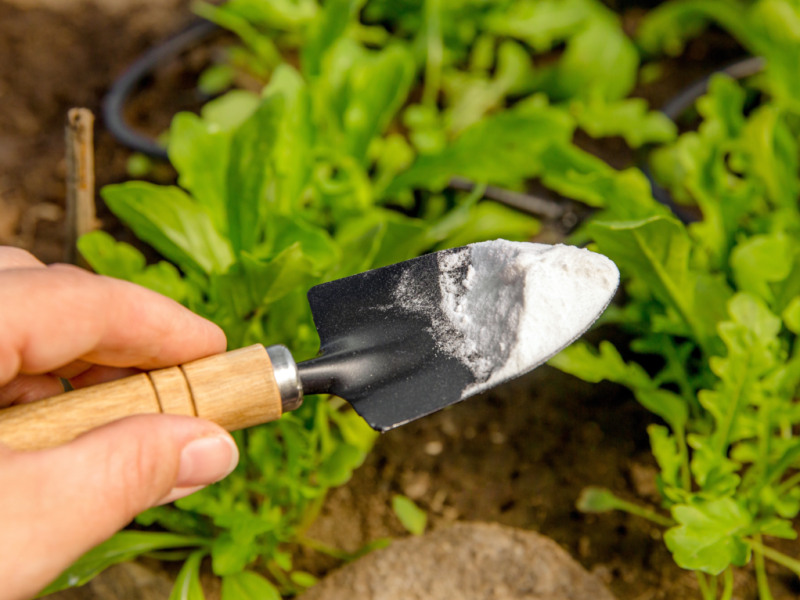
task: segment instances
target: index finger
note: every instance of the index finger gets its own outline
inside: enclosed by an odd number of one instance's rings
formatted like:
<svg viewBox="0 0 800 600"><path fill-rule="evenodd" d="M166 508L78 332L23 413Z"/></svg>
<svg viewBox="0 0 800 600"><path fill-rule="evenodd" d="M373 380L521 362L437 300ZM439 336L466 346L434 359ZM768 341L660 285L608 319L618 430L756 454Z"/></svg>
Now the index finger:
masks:
<svg viewBox="0 0 800 600"><path fill-rule="evenodd" d="M226 349L225 335L218 326L196 315L173 300L131 283L92 274L74 267L57 265L49 268L19 268L0 272L0 386L7 384L17 373L34 374L47 373L79 359L106 366L151 369L174 365L222 352Z"/></svg>

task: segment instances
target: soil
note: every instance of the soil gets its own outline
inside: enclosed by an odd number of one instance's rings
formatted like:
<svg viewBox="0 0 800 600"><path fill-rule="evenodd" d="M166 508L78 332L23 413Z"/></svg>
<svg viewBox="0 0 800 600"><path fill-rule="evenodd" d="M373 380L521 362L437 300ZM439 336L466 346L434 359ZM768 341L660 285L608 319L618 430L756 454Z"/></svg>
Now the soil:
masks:
<svg viewBox="0 0 800 600"><path fill-rule="evenodd" d="M588 385L545 366L509 385L383 435L365 464L347 485L333 492L309 536L352 552L373 539L406 535L390 509L391 495L400 492L416 500L430 515L430 528L440 528L458 520L492 521L541 532L557 541L586 567L600 576L620 600L691 599L700 597L693 575L675 566L661 539L661 530L640 519L620 514L582 515L573 506L583 486L607 486L627 499L646 504L656 503L655 468L644 429L653 418L622 389L610 384ZM101 99L111 83L143 50L191 20L183 0L126 10L115 0L114 9L92 4L0 0L0 93L0 243L26 247L47 264L63 257L64 140L63 125L68 108L85 105L99 115ZM210 60L213 49L198 48L176 63L161 68L127 109L129 121L153 136L165 129L175 111L200 107L202 99L195 90L196 75ZM656 107L690 82L741 55L731 38L713 31L691 45L682 59L663 61L664 77L636 92ZM98 186L125 180L128 151L116 143L97 119L96 158ZM618 168L630 166L636 158L620 139L594 140L579 132L575 141ZM774 599L798 598L797 581L786 570L769 565ZM297 557L297 566L321 576L339 563L309 550ZM750 568L737 571L735 597L744 600L756 598L755 579ZM134 237L99 206L104 228L129 242ZM154 170L153 179L169 183L175 175L166 164ZM642 13L637 8L625 12L625 27L633 29ZM776 547L797 556L800 544L775 542Z"/></svg>

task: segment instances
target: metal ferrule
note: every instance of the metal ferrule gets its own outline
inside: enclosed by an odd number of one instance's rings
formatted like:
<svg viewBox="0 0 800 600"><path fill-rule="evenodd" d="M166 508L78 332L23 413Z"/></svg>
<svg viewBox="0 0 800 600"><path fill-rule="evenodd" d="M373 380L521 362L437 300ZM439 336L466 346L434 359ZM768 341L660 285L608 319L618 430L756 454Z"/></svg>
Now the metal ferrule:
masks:
<svg viewBox="0 0 800 600"><path fill-rule="evenodd" d="M302 405L303 397L303 390L297 366L288 348L282 345L276 345L265 348L272 364L274 377L277 383L280 393L282 404L282 412L292 411Z"/></svg>

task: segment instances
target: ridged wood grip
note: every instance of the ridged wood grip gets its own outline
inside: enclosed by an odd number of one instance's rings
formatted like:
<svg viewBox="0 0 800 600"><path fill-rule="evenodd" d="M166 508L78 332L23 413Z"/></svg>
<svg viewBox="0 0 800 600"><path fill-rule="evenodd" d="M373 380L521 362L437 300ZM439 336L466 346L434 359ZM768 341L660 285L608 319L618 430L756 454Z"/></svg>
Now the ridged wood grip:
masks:
<svg viewBox="0 0 800 600"><path fill-rule="evenodd" d="M257 345L181 365L137 375L112 382L69 392L47 399L0 410L0 443L16 450L38 450L63 444L92 429L124 417L138 414L161 413L195 416L212 421L231 431L278 419L282 412L281 398L270 359L264 346Z"/></svg>

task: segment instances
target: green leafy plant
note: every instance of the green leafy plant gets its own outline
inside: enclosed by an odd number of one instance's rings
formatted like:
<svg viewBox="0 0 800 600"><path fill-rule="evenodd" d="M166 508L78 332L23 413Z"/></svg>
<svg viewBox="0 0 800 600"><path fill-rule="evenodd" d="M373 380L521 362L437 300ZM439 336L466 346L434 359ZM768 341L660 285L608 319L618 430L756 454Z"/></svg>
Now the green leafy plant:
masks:
<svg viewBox="0 0 800 600"><path fill-rule="evenodd" d="M597 353L577 344L552 362L590 381L609 379L630 386L639 401L667 423L650 427L652 447L661 468L659 485L671 517L627 503L602 490L588 490L579 501L583 510L625 509L670 527L665 539L679 565L697 571L706 600L714 598L716 576L723 572L723 597L730 597L731 566L745 563L754 553L762 598L769 598L763 557L797 569L794 562L763 543L762 535L794 535L786 521L800 508L795 469L793 393L800 377L794 335L800 331L797 190L797 130L791 84L784 81L795 50L790 33L768 40L763 24L787 8L778 0L741 4L744 18L723 17L712 3L667 3L647 17L635 41L625 36L617 16L596 0L327 0L233 0L221 6L199 4L196 11L238 34L243 44L229 49L227 61L204 73L199 84L208 94L226 90L244 75L266 83L261 94L235 88L205 105L199 114L177 114L166 137L178 188L134 182L105 187L102 196L112 211L166 260L149 266L140 251L98 232L80 239L79 249L97 272L133 281L166 294L222 326L232 348L258 343L288 345L298 361L315 355L319 342L304 296L310 286L436 250L494 238L527 240L539 229L538 221L482 198L485 183L521 190L534 177L550 190L600 209L572 240L590 242L618 263L626 279L627 303L605 317L636 333L633 351L661 355L666 367L654 376L604 342ZM80 584L110 564L145 554L184 562L173 595L199 599L198 575L204 558L222 579L223 600L294 595L315 582L311 575L292 568L292 549L299 544L347 560L386 542L380 541L351 556L306 536L330 488L345 483L370 450L376 435L338 398L313 397L278 422L236 433L243 461L228 479L175 503L146 512L136 521L172 532L124 532L89 553L45 591ZM653 77L653 64L640 74L640 50L652 56L696 35L710 18L731 29L754 52L775 57L757 84L769 100L745 115L746 90L721 77L697 107L704 120L699 130L677 137L674 124L630 94L638 78ZM595 137L622 136L631 147L666 143L652 154L653 171L679 201L698 204L705 220L687 228L652 198L649 180L637 169L618 170L572 144L578 128ZM418 509L398 495L392 506L409 531L425 529ZM454 175L477 183L470 195L449 188ZM548 55L544 66L533 66L536 55Z"/></svg>
<svg viewBox="0 0 800 600"><path fill-rule="evenodd" d="M663 539L679 566L696 572L703 598L717 598L717 576L722 576L721 597L729 600L733 592L732 568L754 560L760 598L771 599L764 563L765 556L800 575L800 562L766 545L763 537L797 538L791 522L800 510L800 442L795 433L800 417L795 399L800 379L800 356L797 339L800 302L800 212L798 208L798 126L793 107L777 94L746 114L747 89L721 74L712 80L709 93L696 104L703 121L697 131L685 133L675 143L658 149L652 156L655 172L677 199L699 206L704 220L688 226L658 211L622 221L602 212L585 225L582 234L618 264L625 279L625 304L607 314L606 321L620 324L634 336L629 348L635 353L660 356L664 366L652 375L635 361L626 362L611 342L602 342L596 352L585 343L577 343L550 361L555 366L593 383L604 379L628 386L638 401L665 423L648 426L652 450L659 467L658 489L672 518L614 497L609 491L589 487L577 503L586 512L627 511L668 527ZM666 4L643 29L649 35L654 24L679 5ZM753 83L765 89L776 90L774 70Z"/></svg>
<svg viewBox="0 0 800 600"><path fill-rule="evenodd" d="M406 529L414 535L422 535L426 529L427 523L427 514L421 509L410 499L409 497L397 494L392 497L392 507L395 514Z"/></svg>

